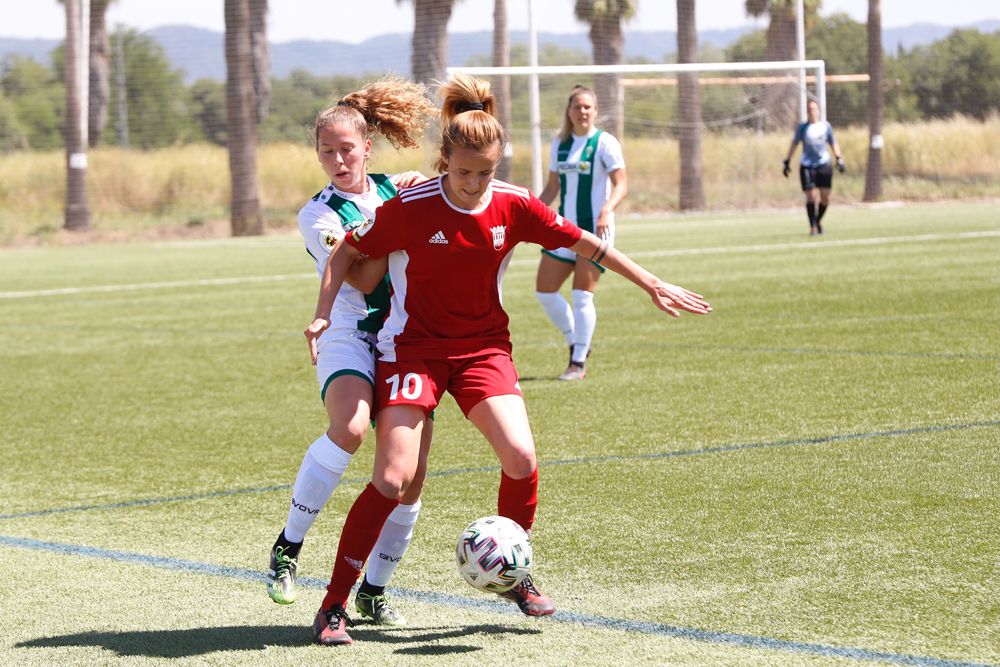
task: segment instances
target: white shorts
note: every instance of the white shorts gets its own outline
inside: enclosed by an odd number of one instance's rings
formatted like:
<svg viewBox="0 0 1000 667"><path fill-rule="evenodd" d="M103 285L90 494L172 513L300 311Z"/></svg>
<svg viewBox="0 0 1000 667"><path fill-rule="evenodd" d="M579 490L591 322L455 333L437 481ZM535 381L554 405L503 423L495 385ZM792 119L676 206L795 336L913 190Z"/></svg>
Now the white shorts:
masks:
<svg viewBox="0 0 1000 667"><path fill-rule="evenodd" d="M343 375L354 375L365 379L374 386L375 374L375 346L377 339L375 334L355 329L341 329L327 330L319 340L317 346L317 379L320 387L321 397L325 399L325 394L332 380Z"/></svg>
<svg viewBox="0 0 1000 667"><path fill-rule="evenodd" d="M575 264L577 257L576 253L565 247L552 250L543 249L542 253L560 261L572 264ZM604 238L609 247L614 247L615 231L613 223L608 226L608 231ZM604 271L604 269L600 264L594 263L599 267Z"/></svg>

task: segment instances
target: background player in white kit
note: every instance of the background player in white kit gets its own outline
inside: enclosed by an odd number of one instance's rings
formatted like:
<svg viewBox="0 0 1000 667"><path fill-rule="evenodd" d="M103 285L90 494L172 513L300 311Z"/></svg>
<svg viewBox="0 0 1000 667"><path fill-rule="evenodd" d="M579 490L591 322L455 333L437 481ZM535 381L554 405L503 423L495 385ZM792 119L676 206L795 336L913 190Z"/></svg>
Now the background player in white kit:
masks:
<svg viewBox="0 0 1000 667"><path fill-rule="evenodd" d="M296 477L286 524L271 550L267 584L268 593L274 601L284 605L294 601L298 554L305 536L332 493L367 431L372 412L376 337L388 311L389 293L385 259L359 261L340 291L335 305L329 315L331 325L318 342L317 378L331 426L309 446ZM427 98L423 87L395 77L370 84L319 113L315 125L315 143L319 161L331 182L299 211L299 230L321 276L335 242L372 217L380 204L396 195L396 188L426 180L417 171L396 175L368 174L367 165L371 149L370 131L377 130L397 147L416 147L430 118L438 112ZM421 447L419 480L385 523L355 604L359 612L381 624L404 625L406 619L390 605L383 591L409 544L420 507L419 500L431 430L428 422Z"/></svg>
<svg viewBox="0 0 1000 667"><path fill-rule="evenodd" d="M551 144L549 180L538 198L548 205L559 195L559 215L614 246L614 210L627 194L627 180L622 149L618 139L594 126L598 110L596 96L591 89L577 85L569 96L561 130ZM585 361L589 354L597 319L594 294L604 267L586 258L579 258L568 247L552 250L543 249L536 279L536 296L549 318L563 334L570 349L569 365L560 377L561 380L579 380L585 376ZM569 274L573 274L572 308L559 291Z"/></svg>

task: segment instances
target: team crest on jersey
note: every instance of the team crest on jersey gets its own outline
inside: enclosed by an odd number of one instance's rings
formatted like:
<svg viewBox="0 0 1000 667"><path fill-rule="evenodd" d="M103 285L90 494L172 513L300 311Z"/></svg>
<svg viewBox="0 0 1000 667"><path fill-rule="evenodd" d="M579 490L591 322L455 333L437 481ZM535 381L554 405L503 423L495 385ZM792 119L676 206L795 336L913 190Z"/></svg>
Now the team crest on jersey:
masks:
<svg viewBox="0 0 1000 667"><path fill-rule="evenodd" d="M327 229L319 230L318 238L320 245L330 252L336 244L338 239L334 234L332 230Z"/></svg>
<svg viewBox="0 0 1000 667"><path fill-rule="evenodd" d="M500 250L504 247L505 239L506 225L498 225L490 228L493 238L493 246L495 250Z"/></svg>
<svg viewBox="0 0 1000 667"><path fill-rule="evenodd" d="M355 241L356 242L362 238L373 227L374 223L374 219L366 219L363 223L353 230L352 235Z"/></svg>

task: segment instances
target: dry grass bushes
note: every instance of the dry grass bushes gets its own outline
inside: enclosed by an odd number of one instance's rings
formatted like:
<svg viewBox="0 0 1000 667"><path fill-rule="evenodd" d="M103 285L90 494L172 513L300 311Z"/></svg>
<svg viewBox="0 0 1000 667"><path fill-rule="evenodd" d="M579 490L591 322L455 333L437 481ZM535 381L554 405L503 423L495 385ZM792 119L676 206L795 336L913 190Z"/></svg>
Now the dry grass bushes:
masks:
<svg viewBox="0 0 1000 667"><path fill-rule="evenodd" d="M216 227L228 217L229 184L226 149L207 145L189 145L149 151L104 148L90 152L89 199L94 227L110 232L142 234L161 227L193 231ZM928 200L1000 196L1000 115L983 122L962 118L884 127L885 195L887 199ZM785 180L779 171L791 134L703 134L703 176L708 208L733 209L795 205L800 199L796 178ZM0 155L0 243L49 238L61 227L65 196L64 155L60 152L35 152ZM262 146L258 152L259 190L267 227L292 227L297 209L326 182L310 145L274 144ZM663 211L677 209L678 151L676 140L625 139L630 188L623 212ZM868 137L866 128L848 128L835 131L849 165L848 174L835 178L835 195L841 201L860 201L863 190ZM412 168L428 172L434 148L397 152L385 145L376 147L372 170L391 173ZM513 181L530 184L530 146L517 145L513 159Z"/></svg>

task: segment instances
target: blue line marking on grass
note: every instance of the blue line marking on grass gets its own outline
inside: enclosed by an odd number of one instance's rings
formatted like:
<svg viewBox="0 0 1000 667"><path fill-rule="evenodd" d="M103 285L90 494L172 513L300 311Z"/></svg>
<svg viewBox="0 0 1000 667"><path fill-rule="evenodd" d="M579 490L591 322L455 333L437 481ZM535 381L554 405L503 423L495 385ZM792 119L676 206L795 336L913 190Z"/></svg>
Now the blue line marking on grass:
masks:
<svg viewBox="0 0 1000 667"><path fill-rule="evenodd" d="M998 667L987 663L955 661L926 656L902 654L851 647L842 647L806 642L799 642L754 635L707 630L563 611L545 621L591 627L601 629L671 637L709 643L769 650L927 667ZM242 581L263 583L264 575L258 571L171 558L78 545L40 541L34 539L0 535L0 546L128 563L182 572L223 577ZM510 604L469 598L463 596L397 588L391 589L396 597L425 603L519 616L520 612L514 609ZM325 589L327 582L313 577L298 577L298 585L313 589Z"/></svg>
<svg viewBox="0 0 1000 667"><path fill-rule="evenodd" d="M655 344L630 343L631 347L640 348L694 350L713 352L717 351L814 355L900 358L937 359L999 360L1000 355L987 353L965 352L917 352L895 351L874 351L826 348L759 346L713 345L695 344Z"/></svg>
<svg viewBox="0 0 1000 667"><path fill-rule="evenodd" d="M0 515L0 519L14 519L35 517L61 513L123 508L129 508L171 503L253 493L261 493L291 489L291 484L283 484L260 487L255 487L225 490L167 497L160 497L108 503L75 506Z"/></svg>
<svg viewBox="0 0 1000 667"><path fill-rule="evenodd" d="M733 452L745 450L821 444L877 438L1000 426L1000 419L958 424L936 425L899 429L865 432L766 442L725 445L693 449L630 455L605 455L554 460L539 460L539 467L635 460L648 460ZM63 513L96 510L129 508L215 498L237 495L291 490L292 484L285 484L224 490L176 496L67 507L16 513L0 514L0 520L28 518ZM500 465L458 468L426 473L428 477L446 477L474 473L496 472L500 470ZM366 483L369 478L344 478L341 483Z"/></svg>
<svg viewBox="0 0 1000 667"><path fill-rule="evenodd" d="M881 437L894 437L917 434L1000 426L1000 419L962 424L930 426L837 435L756 443L748 443L684 450L624 456L618 455L608 455L585 457L538 463L540 465L558 465L629 460L652 460L666 458L722 453L754 449L823 444Z"/></svg>

